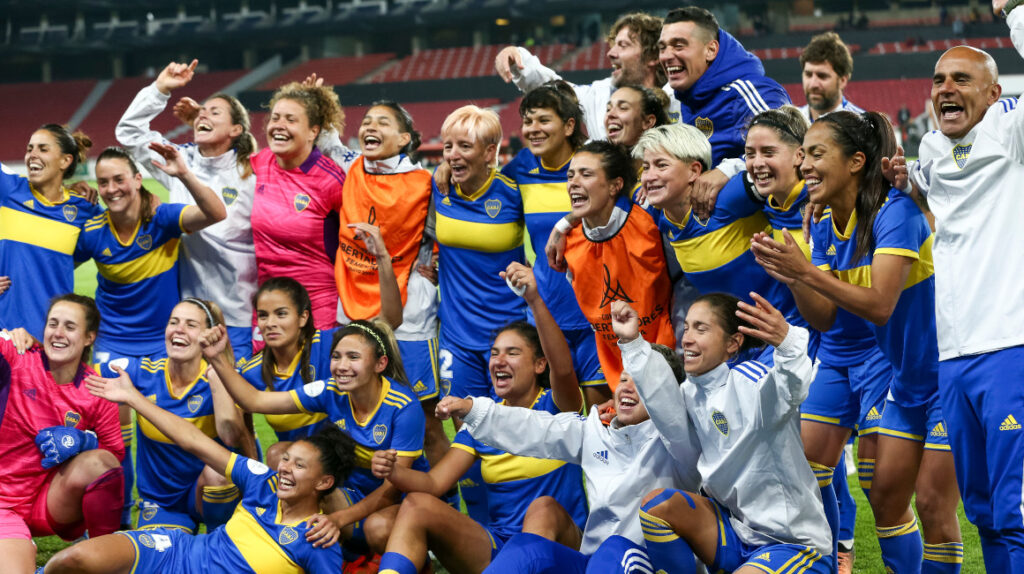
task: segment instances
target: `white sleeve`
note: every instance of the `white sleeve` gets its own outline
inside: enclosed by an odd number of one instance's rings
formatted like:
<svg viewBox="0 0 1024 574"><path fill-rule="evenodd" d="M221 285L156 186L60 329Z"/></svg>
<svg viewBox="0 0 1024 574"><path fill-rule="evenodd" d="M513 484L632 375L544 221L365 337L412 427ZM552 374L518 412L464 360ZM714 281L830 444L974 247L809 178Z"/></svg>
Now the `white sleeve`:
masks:
<svg viewBox="0 0 1024 574"><path fill-rule="evenodd" d="M1009 27L1011 40L1014 46L1020 55L1024 58L1024 12L1020 9L1014 9L1008 16L1006 20Z"/></svg>
<svg viewBox="0 0 1024 574"><path fill-rule="evenodd" d="M806 329L791 325L785 339L774 351L774 365L760 383L764 410L774 407L776 417L780 418L789 414L799 407L806 398L817 368L806 353L810 334Z"/></svg>
<svg viewBox="0 0 1024 574"><path fill-rule="evenodd" d="M716 168L722 172L727 178L731 179L738 174L746 169L745 166L745 161L741 158L727 158L722 160Z"/></svg>
<svg viewBox="0 0 1024 574"><path fill-rule="evenodd" d="M322 131L316 141L317 148L325 155L333 160L347 173L352 164L360 154L361 152L350 148L343 143L341 139L341 135L335 128L330 128Z"/></svg>
<svg viewBox="0 0 1024 574"><path fill-rule="evenodd" d="M700 450L699 442L688 413L682 391L667 361L660 354L652 352L651 344L640 336L628 343L619 343L623 361L623 370L631 375L654 424L661 435L670 453L676 461L687 467L695 466Z"/></svg>
<svg viewBox="0 0 1024 574"><path fill-rule="evenodd" d="M524 48L520 47L518 49L523 64L523 68L519 70L512 69L512 79L516 86L524 93L525 93L550 81L562 79L560 75L543 65L537 57Z"/></svg>
<svg viewBox="0 0 1024 574"><path fill-rule="evenodd" d="M165 187L169 189L176 180L162 171L152 167L151 160L155 159L163 163L163 158L148 147L151 142L164 142L170 144L161 133L150 129L150 122L166 109L170 96L162 93L152 84L145 87L139 92L117 124L115 131L116 140L129 152L136 162L143 165L149 173Z"/></svg>
<svg viewBox="0 0 1024 574"><path fill-rule="evenodd" d="M586 419L576 413L562 413L556 414L524 408L501 405L486 397L474 397L472 409L464 419L465 426L473 438L483 443L519 456L559 460L581 465Z"/></svg>

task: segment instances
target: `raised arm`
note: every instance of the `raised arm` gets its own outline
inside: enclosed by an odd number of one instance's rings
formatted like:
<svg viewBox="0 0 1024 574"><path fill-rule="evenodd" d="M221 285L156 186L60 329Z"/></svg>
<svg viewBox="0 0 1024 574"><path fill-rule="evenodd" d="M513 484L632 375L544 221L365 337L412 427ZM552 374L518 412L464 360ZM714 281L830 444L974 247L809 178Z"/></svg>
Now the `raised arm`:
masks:
<svg viewBox="0 0 1024 574"><path fill-rule="evenodd" d="M376 258L381 302L381 311L380 316L395 330L403 322L403 308L400 288L392 264L392 259L381 236L379 227L366 223L358 222L348 225L355 230L355 239L363 241L366 247L366 252Z"/></svg>
<svg viewBox="0 0 1024 574"><path fill-rule="evenodd" d="M215 370L209 368L207 374L207 378L213 401L215 424L218 435L222 442L229 447L240 449L241 453L248 458L258 460L259 456L254 436L245 425L245 416L236 405L234 400L225 388Z"/></svg>
<svg viewBox="0 0 1024 574"><path fill-rule="evenodd" d="M202 332L200 343L205 358L213 368L230 395L247 412L269 414L297 414L301 412L288 392L262 391L255 388L239 374L225 356L223 352L226 347L228 338L224 325L218 325Z"/></svg>
<svg viewBox="0 0 1024 574"><path fill-rule="evenodd" d="M471 398L473 408L463 417L464 427L477 441L519 456L560 460L575 464L581 464L586 419L576 413L563 412L556 415L546 412L497 404L488 397Z"/></svg>
<svg viewBox="0 0 1024 574"><path fill-rule="evenodd" d="M182 226L187 233L202 229L225 219L227 214L225 205L212 189L204 183L189 169L177 147L173 145L159 142L151 142L148 148L157 153L166 163L155 159L150 163L159 170L170 176L179 179L195 200L196 206L186 206L182 215Z"/></svg>

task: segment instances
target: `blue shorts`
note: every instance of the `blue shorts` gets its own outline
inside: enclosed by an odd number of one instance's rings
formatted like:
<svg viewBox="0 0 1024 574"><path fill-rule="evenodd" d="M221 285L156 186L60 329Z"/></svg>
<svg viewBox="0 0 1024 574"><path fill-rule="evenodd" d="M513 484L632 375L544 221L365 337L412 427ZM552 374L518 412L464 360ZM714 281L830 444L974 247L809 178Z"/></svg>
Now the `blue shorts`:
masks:
<svg viewBox="0 0 1024 574"><path fill-rule="evenodd" d="M447 340L442 334L440 342L439 362L440 388L442 398L451 394L457 397L491 396L492 384L489 373L489 365L490 349L476 350L463 347L452 341Z"/></svg>
<svg viewBox="0 0 1024 574"><path fill-rule="evenodd" d="M569 345L573 360L574 369L581 387L600 386L606 386L607 382L598 358L595 335L591 328L575 330L562 330Z"/></svg>
<svg viewBox="0 0 1024 574"><path fill-rule="evenodd" d="M486 574L532 574L554 572L561 574L612 573L648 574L654 571L645 549L624 537L616 535L608 537L592 555L588 556L563 545L535 534L519 533L509 539L485 571Z"/></svg>
<svg viewBox="0 0 1024 574"><path fill-rule="evenodd" d="M231 344L234 356L236 360L252 356L253 338L253 327L226 327L228 336Z"/></svg>
<svg viewBox="0 0 1024 574"><path fill-rule="evenodd" d="M864 363L852 366L842 367L820 364L814 382L810 387L808 396L801 406L801 420L818 422L857 430L857 434L863 436L877 432L884 408L886 397L892 377L891 364L877 348Z"/></svg>
<svg viewBox="0 0 1024 574"><path fill-rule="evenodd" d="M154 528L156 529L122 531L115 533L129 538L135 548L136 558L131 573L176 572L205 572L209 567L204 536L194 536L182 530L165 528Z"/></svg>
<svg viewBox="0 0 1024 574"><path fill-rule="evenodd" d="M891 393L886 401L881 423L878 433L885 436L890 436L924 443L924 448L930 450L950 451L950 447L946 425L943 417L938 395L933 395L926 404L919 407L904 407L892 400Z"/></svg>
<svg viewBox="0 0 1024 574"><path fill-rule="evenodd" d="M195 484L172 504L162 506L146 498L141 492L139 496L140 500L136 529L145 530L161 528L166 529L177 529L191 534L195 534L201 519L195 504L197 484Z"/></svg>
<svg viewBox="0 0 1024 574"><path fill-rule="evenodd" d="M774 544L758 546L748 544L740 540L730 523L728 510L716 501L711 500L716 511L718 522L717 546L714 560L710 566L709 571L716 572L720 569L726 572L732 572L744 566L750 566L771 574L831 574L832 561L813 548L795 544Z"/></svg>
<svg viewBox="0 0 1024 574"><path fill-rule="evenodd" d="M416 341L397 340L398 346L410 384L420 401L436 398L439 392L438 381L438 341L436 337L431 339Z"/></svg>

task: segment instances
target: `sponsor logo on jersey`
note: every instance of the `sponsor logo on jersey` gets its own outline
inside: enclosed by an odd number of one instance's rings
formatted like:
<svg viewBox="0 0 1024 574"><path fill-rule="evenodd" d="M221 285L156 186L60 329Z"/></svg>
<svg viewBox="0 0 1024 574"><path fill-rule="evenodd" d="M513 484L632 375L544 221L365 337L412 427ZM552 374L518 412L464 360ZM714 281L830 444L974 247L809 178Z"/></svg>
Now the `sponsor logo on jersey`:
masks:
<svg viewBox="0 0 1024 574"><path fill-rule="evenodd" d="M879 420L883 417L879 412L876 407L871 407L866 417L867 420Z"/></svg>
<svg viewBox="0 0 1024 574"><path fill-rule="evenodd" d="M419 393L426 392L427 388L421 380L416 382L416 383L413 387L414 392Z"/></svg>
<svg viewBox="0 0 1024 574"><path fill-rule="evenodd" d="M614 289L611 282L610 272L607 265L603 265L604 271L604 278L605 290L599 307L603 308L615 300L622 300L629 303L635 302L628 295L623 288L620 281L616 280Z"/></svg>
<svg viewBox="0 0 1024 574"><path fill-rule="evenodd" d="M203 401L203 397L200 395L193 395L189 397L187 403L187 407L190 413L196 413L202 405Z"/></svg>
<svg viewBox="0 0 1024 574"><path fill-rule="evenodd" d="M258 516L262 517L265 512L266 512L266 508L264 507L256 507L256 511Z"/></svg>
<svg viewBox="0 0 1024 574"><path fill-rule="evenodd" d="M301 212L308 207L310 201L310 197L306 194L299 193L294 196L293 201L293 206L296 212Z"/></svg>
<svg viewBox="0 0 1024 574"><path fill-rule="evenodd" d="M969 157L972 148L972 144L958 144L952 148L952 156L959 169L963 169Z"/></svg>
<svg viewBox="0 0 1024 574"><path fill-rule="evenodd" d="M30 399L34 401L37 399L37 390L34 388L29 388L31 389L27 389L23 390L23 393Z"/></svg>
<svg viewBox="0 0 1024 574"><path fill-rule="evenodd" d="M442 204L447 206L451 206L451 202L448 196L446 194L442 200L441 202Z"/></svg>
<svg viewBox="0 0 1024 574"><path fill-rule="evenodd" d="M386 425L382 424L378 424L373 427L373 438L375 442L379 445L383 442L387 434L388 429Z"/></svg>
<svg viewBox="0 0 1024 574"><path fill-rule="evenodd" d="M532 174L536 175L539 174L539 168L537 167L535 167L528 172L528 174Z"/></svg>
<svg viewBox="0 0 1024 574"><path fill-rule="evenodd" d="M755 560L759 560L767 562L770 562L771 558L770 557L770 552L765 552L755 557Z"/></svg>
<svg viewBox="0 0 1024 574"><path fill-rule="evenodd" d="M498 199L490 199L484 202L485 210L488 216L493 219L501 212L502 202Z"/></svg>
<svg viewBox="0 0 1024 574"><path fill-rule="evenodd" d="M1000 431L1017 430L1021 429L1021 425L1020 425L1012 414L1007 416L1001 424L999 428Z"/></svg>
<svg viewBox="0 0 1024 574"><path fill-rule="evenodd" d="M827 256L835 256L836 254L836 250L834 245L830 245L827 250L826 253Z"/></svg>
<svg viewBox="0 0 1024 574"><path fill-rule="evenodd" d="M68 222L72 222L77 217L78 211L77 207L73 205L65 205L62 210L62 214Z"/></svg>
<svg viewBox="0 0 1024 574"><path fill-rule="evenodd" d="M937 437L946 437L948 436L946 428L943 422L937 423L930 432L930 436Z"/></svg>
<svg viewBox="0 0 1024 574"><path fill-rule="evenodd" d="M226 187L222 189L222 197L226 206L230 206L234 203L238 196L238 191L235 189L230 187Z"/></svg>
<svg viewBox="0 0 1024 574"><path fill-rule="evenodd" d="M64 418L64 426L69 427L76 427L81 420L81 414L74 411L66 411Z"/></svg>
<svg viewBox="0 0 1024 574"><path fill-rule="evenodd" d="M282 529L278 537L278 543L283 546L295 542L298 538L298 533L294 528L290 527L286 527Z"/></svg>
<svg viewBox="0 0 1024 574"><path fill-rule="evenodd" d="M335 424L339 429L343 430L347 430L346 425L346 423L344 419L340 419L336 421L335 420Z"/></svg>
<svg viewBox="0 0 1024 574"><path fill-rule="evenodd" d="M595 451L592 455L595 459L607 465L609 464L608 455L608 450L603 450L601 451Z"/></svg>
<svg viewBox="0 0 1024 574"><path fill-rule="evenodd" d="M29 209L34 209L34 200L30 199L23 202L23 205Z"/></svg>
<svg viewBox="0 0 1024 574"><path fill-rule="evenodd" d="M259 184L256 189L256 193L259 194L264 194L265 184Z"/></svg>
<svg viewBox="0 0 1024 574"><path fill-rule="evenodd" d="M696 117L694 120L694 126L698 128L707 138L711 138L711 137L714 132L714 127L713 123L709 118L705 117Z"/></svg>
<svg viewBox="0 0 1024 574"><path fill-rule="evenodd" d="M716 410L717 411L713 411L711 418L716 427L724 436L728 436L729 432L729 424L724 414Z"/></svg>
<svg viewBox="0 0 1024 574"><path fill-rule="evenodd" d="M109 257L113 255L112 254L109 248L105 248L102 253L102 255Z"/></svg>
<svg viewBox="0 0 1024 574"><path fill-rule="evenodd" d="M136 244L142 249L148 251L152 246L152 237L147 234L140 236L136 239Z"/></svg>

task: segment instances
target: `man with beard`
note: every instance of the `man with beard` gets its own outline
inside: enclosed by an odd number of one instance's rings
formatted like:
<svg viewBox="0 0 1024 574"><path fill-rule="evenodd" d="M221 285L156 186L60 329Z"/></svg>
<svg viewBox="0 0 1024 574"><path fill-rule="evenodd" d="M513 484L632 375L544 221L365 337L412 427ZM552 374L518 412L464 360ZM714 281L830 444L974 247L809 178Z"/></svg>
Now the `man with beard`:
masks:
<svg viewBox="0 0 1024 574"><path fill-rule="evenodd" d="M802 83L807 103L799 108L811 123L823 115L840 109L860 114L863 110L846 99L843 92L852 74L853 62L849 49L835 32L827 32L814 37L801 53L800 60L802 71Z"/></svg>

